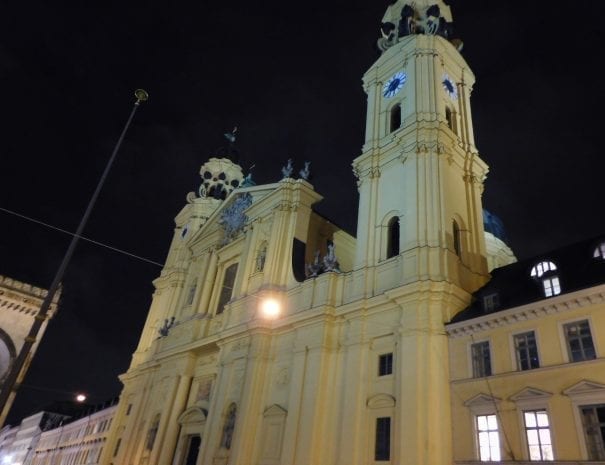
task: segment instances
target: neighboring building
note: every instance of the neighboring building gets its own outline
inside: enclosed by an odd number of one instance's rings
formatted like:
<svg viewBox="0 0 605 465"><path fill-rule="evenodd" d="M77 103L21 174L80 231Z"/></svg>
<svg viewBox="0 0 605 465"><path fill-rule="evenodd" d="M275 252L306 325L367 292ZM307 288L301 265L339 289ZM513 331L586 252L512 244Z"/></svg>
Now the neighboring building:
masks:
<svg viewBox="0 0 605 465"><path fill-rule="evenodd" d="M605 236L558 249L550 253L495 270L489 283L474 295L475 300L469 308L455 316L446 329L450 337L450 364L454 426L455 457L462 463L473 463L477 460L531 461L563 461L605 463L605 361L602 354L605 349Z"/></svg>
<svg viewBox="0 0 605 465"><path fill-rule="evenodd" d="M255 186L237 163L233 147L201 166L202 185L175 219L176 227L164 269L154 282L155 290L145 326L128 372L121 376L124 387L101 461L102 465L270 465L461 464L490 459L582 462L601 459L598 442L603 440L603 368L599 350L605 350L602 278L589 270L600 269L605 246L591 244L595 251L575 249L569 260L555 254L530 262L516 263L497 218L483 212L481 196L488 168L475 148L470 100L474 77L452 38L452 20L449 7L440 0L396 0L383 17L382 53L362 79L368 98L366 135L361 155L352 162L360 195L356 239L313 211L313 205L321 200L302 172L296 180L291 166L285 166L279 183Z"/></svg>
<svg viewBox="0 0 605 465"><path fill-rule="evenodd" d="M4 381L8 374L16 357L23 346L25 339L28 335L44 299L47 294L46 290L0 275L0 390L5 388ZM59 293L57 293L37 336L36 341L33 345L26 361L17 377L17 384L21 383L47 327L48 320L54 316L59 298ZM15 395L14 391L9 397L4 409L0 414L0 425L3 423L14 400Z"/></svg>
<svg viewBox="0 0 605 465"><path fill-rule="evenodd" d="M64 424L56 428L42 432L32 455L31 465L78 465L82 464L91 465L97 465L104 446L106 442L108 432L117 406L113 405ZM21 465L30 465L24 463Z"/></svg>
<svg viewBox="0 0 605 465"><path fill-rule="evenodd" d="M34 454L34 451L44 431L55 427L68 418L66 415L59 414L42 411L23 419L19 426L12 427L8 426L4 428L0 433L0 464L5 465L31 465Z"/></svg>

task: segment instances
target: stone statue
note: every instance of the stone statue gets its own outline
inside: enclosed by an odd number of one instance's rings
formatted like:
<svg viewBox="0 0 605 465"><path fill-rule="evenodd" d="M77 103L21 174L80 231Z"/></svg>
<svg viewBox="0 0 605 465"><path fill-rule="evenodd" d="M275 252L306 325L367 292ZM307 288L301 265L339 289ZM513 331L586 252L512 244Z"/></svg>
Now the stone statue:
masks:
<svg viewBox="0 0 605 465"><path fill-rule="evenodd" d="M313 263L307 265L307 275L309 278L313 278L318 276L323 270L323 265L320 260L320 252L318 249L315 253Z"/></svg>
<svg viewBox="0 0 605 465"><path fill-rule="evenodd" d="M229 450L231 446L235 425L236 415L237 408L235 404L231 404L225 420L225 424L223 429L223 433L221 441L221 447Z"/></svg>
<svg viewBox="0 0 605 465"><path fill-rule="evenodd" d="M293 170L293 166L292 159L288 159L287 164L286 166L282 167L281 171L282 173L282 179L286 179L291 177Z"/></svg>
<svg viewBox="0 0 605 465"><path fill-rule="evenodd" d="M304 168L299 171L299 175L301 179L306 180L306 181L309 180L310 172L310 166L311 162L307 161L305 161L304 166Z"/></svg>
<svg viewBox="0 0 605 465"><path fill-rule="evenodd" d="M328 251L326 255L325 255L323 259L324 271L327 272L340 272L339 265L335 255L335 247L333 243L329 242L327 247Z"/></svg>
<svg viewBox="0 0 605 465"><path fill-rule="evenodd" d="M160 337L164 337L168 336L169 332L169 331L174 325L175 321L175 317L173 315L170 320L165 318L164 323L164 324L158 331L160 335Z"/></svg>

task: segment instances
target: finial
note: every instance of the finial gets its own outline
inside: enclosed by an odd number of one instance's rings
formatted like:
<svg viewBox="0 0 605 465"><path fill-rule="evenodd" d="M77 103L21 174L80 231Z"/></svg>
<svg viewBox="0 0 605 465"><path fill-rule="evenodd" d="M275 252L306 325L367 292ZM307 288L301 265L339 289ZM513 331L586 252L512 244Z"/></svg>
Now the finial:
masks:
<svg viewBox="0 0 605 465"><path fill-rule="evenodd" d="M309 179L310 175L310 166L311 162L307 161L305 161L304 164L304 168L299 171L299 174L300 178L306 181Z"/></svg>
<svg viewBox="0 0 605 465"><path fill-rule="evenodd" d="M287 164L286 166L282 167L281 171L283 176L282 179L286 179L291 177L293 170L293 166L292 159L288 159Z"/></svg>

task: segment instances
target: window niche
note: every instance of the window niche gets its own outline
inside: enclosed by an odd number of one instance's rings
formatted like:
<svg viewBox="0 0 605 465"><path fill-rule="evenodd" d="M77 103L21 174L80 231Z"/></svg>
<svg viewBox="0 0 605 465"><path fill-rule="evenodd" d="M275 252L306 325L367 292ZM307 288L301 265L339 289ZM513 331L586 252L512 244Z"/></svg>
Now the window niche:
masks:
<svg viewBox="0 0 605 465"><path fill-rule="evenodd" d="M237 273L238 265L239 264L235 263L226 268L224 274L223 282L221 288L216 313L219 314L223 312L226 305L231 299L233 295L233 290Z"/></svg>
<svg viewBox="0 0 605 465"><path fill-rule="evenodd" d="M458 257L462 256L461 232L460 227L457 222L453 219L452 228L452 232L454 251Z"/></svg>
<svg viewBox="0 0 605 465"><path fill-rule="evenodd" d="M397 104L391 108L390 115L389 132L391 133L399 129L402 125L402 109L401 104Z"/></svg>
<svg viewBox="0 0 605 465"><path fill-rule="evenodd" d="M387 245L386 258L388 259L393 257L399 255L400 251L400 222L399 217L392 217L389 221L387 227Z"/></svg>

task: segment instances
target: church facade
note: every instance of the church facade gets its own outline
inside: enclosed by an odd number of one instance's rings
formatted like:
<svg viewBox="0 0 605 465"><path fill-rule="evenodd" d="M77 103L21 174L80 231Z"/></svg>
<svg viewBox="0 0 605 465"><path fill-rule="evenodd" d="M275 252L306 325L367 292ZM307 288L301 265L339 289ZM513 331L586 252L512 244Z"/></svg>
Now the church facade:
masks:
<svg viewBox="0 0 605 465"><path fill-rule="evenodd" d="M521 426L532 420L543 425L545 406L524 411L526 399L545 401L559 399L559 388L573 395L604 388L605 380L588 376L599 360L597 349L589 361L579 360L565 385L548 386L550 378L566 356L543 356L536 369L517 374L515 349L499 347L505 341L531 343L531 337L515 338L541 325L566 329L569 321L592 321L589 317L549 312L552 305L567 306L560 292L539 296L539 304L521 311L536 316L532 327L505 303L475 313L475 304L498 271L515 265L515 257L496 230L486 231L481 197L488 168L475 147L470 101L474 77L453 36L450 8L440 0L397 0L385 12L379 46L381 55L362 77L368 100L365 142L353 165L360 193L356 238L312 210L322 197L307 180L305 169L296 177L291 166L284 167L281 182L256 186L242 171L230 149L201 166L202 183L179 214L165 266L154 284L155 290L145 326L128 371L120 377L124 386L101 461L105 465L352 464L446 464L493 460L535 460L535 443L522 440L527 431L544 436L544 428ZM539 460L588 460L588 448L558 447L552 441ZM474 366L489 359L494 369L472 372ZM552 333L540 330L541 343L551 343ZM541 288L544 271L531 277ZM499 409L519 405L516 415ZM584 311L603 310L594 301ZM568 411L578 424L584 414ZM585 415L600 415L599 406ZM562 440L571 427L556 434Z"/></svg>

